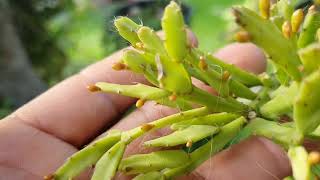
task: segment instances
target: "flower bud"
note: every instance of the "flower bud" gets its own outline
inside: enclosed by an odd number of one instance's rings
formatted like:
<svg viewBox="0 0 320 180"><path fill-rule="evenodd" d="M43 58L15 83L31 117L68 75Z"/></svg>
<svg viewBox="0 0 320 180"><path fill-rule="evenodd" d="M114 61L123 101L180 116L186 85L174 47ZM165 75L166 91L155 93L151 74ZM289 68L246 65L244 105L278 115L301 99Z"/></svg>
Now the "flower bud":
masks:
<svg viewBox="0 0 320 180"><path fill-rule="evenodd" d="M291 21L292 32L295 33L299 30L300 26L301 25L304 18L304 14L302 9L299 9L297 10L292 14Z"/></svg>
<svg viewBox="0 0 320 180"><path fill-rule="evenodd" d="M153 128L154 128L155 125L151 124L145 124L141 125L141 130L145 131L145 132L149 131Z"/></svg>
<svg viewBox="0 0 320 180"><path fill-rule="evenodd" d="M52 174L48 175L47 175L43 177L43 180L54 180L54 175Z"/></svg>
<svg viewBox="0 0 320 180"><path fill-rule="evenodd" d="M138 101L137 99L136 106L138 108L140 108L144 105L145 101L146 100L140 99Z"/></svg>
<svg viewBox="0 0 320 180"><path fill-rule="evenodd" d="M201 70L205 70L204 71L208 69L208 66L205 60L204 59L200 59L199 64L198 65Z"/></svg>
<svg viewBox="0 0 320 180"><path fill-rule="evenodd" d="M289 21L285 21L282 26L282 32L285 38L289 39L291 37L292 33L291 25L290 25Z"/></svg>
<svg viewBox="0 0 320 180"><path fill-rule="evenodd" d="M87 89L91 92L97 92L101 91L101 88L97 87L99 86L93 85L89 85L88 87L87 85Z"/></svg>
<svg viewBox="0 0 320 180"><path fill-rule="evenodd" d="M270 0L259 0L259 8L261 16L265 19L268 19L270 15Z"/></svg>
<svg viewBox="0 0 320 180"><path fill-rule="evenodd" d="M229 79L230 75L231 75L229 71L224 71L221 78L223 82L224 81L227 81Z"/></svg>
<svg viewBox="0 0 320 180"><path fill-rule="evenodd" d="M177 96L174 92L173 94L169 96L169 100L171 101L175 101L177 98Z"/></svg>
<svg viewBox="0 0 320 180"><path fill-rule="evenodd" d="M246 31L240 31L236 33L234 38L236 38L234 39L238 42L246 42L250 41L250 36L248 32Z"/></svg>
<svg viewBox="0 0 320 180"><path fill-rule="evenodd" d="M314 164L318 164L320 161L320 153L316 151L313 151L309 153L308 158L308 162L313 165Z"/></svg>
<svg viewBox="0 0 320 180"><path fill-rule="evenodd" d="M120 62L116 63L115 62L112 66L112 69L118 71L126 69L126 65L124 63Z"/></svg>
<svg viewBox="0 0 320 180"><path fill-rule="evenodd" d="M187 141L186 146L186 147L190 148L193 144L193 143L191 140Z"/></svg>

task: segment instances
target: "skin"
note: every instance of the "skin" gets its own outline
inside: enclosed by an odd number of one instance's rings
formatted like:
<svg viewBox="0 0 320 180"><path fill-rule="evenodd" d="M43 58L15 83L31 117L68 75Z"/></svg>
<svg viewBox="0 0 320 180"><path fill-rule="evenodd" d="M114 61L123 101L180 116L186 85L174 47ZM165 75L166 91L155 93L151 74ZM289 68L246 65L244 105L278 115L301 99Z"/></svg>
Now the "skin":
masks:
<svg viewBox="0 0 320 180"><path fill-rule="evenodd" d="M148 102L142 107L121 119L121 115L135 102L135 99L112 94L92 93L87 91L86 86L95 82L102 81L123 84L131 84L135 82L147 83L142 77L127 71L113 71L111 65L120 60L121 52L120 51L88 67L79 73L63 81L25 105L9 116L0 121L0 172L1 178L13 180L34 180L41 179L45 175L52 173L63 163L65 159L96 138L109 128L114 128L124 130L130 129L142 124L179 111L178 110L158 105L152 102ZM239 179L258 179L263 180L280 179L291 173L289 162L284 152L280 147L265 139L253 137L222 152L207 161L192 173L182 179L222 179L226 180ZM251 44L245 43L243 44L232 44L218 51L216 56L247 70L259 74L265 70L266 60L261 50ZM168 133L167 128L142 138L134 141L128 148L125 155L150 151L142 147L141 141ZM194 80L195 85L214 93L212 89ZM79 179L89 179L89 173L83 173ZM130 179L118 173L116 179ZM197 45L195 38L190 37L192 45Z"/></svg>

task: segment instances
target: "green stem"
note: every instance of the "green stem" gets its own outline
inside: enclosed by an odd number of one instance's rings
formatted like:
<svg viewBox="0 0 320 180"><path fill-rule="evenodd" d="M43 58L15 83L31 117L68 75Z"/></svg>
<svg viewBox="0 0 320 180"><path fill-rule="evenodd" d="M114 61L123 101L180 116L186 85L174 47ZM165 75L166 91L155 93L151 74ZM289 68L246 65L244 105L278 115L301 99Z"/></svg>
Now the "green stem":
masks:
<svg viewBox="0 0 320 180"><path fill-rule="evenodd" d="M231 122L232 121L239 117L241 115L229 113L224 112L220 113L217 113L211 114L204 116L194 118L171 125L170 129L176 130L183 129L192 125L204 125L219 126L219 127Z"/></svg>
<svg viewBox="0 0 320 180"><path fill-rule="evenodd" d="M303 48L298 51L300 57L303 64L304 70L305 73L306 71L306 74L309 74L317 70L320 66L319 60L318 60L320 57L320 44L318 43L314 43L307 46L308 47Z"/></svg>
<svg viewBox="0 0 320 180"><path fill-rule="evenodd" d="M293 104L295 97L295 96L298 92L298 84L296 83L292 83L289 87L280 94L279 94L269 101L260 107L260 112L264 117L274 119L279 119L280 116L288 113L292 112L293 108Z"/></svg>
<svg viewBox="0 0 320 180"><path fill-rule="evenodd" d="M168 116L152 122L148 124L151 128L152 126L152 130L159 129L172 124L177 123L182 121L200 116L206 115L210 113L210 110L206 107L202 107L200 108L194 109L187 111ZM133 140L141 136L147 132L149 132L143 130L142 126L141 126L125 132L123 132L122 137L122 139L124 139L129 143Z"/></svg>
<svg viewBox="0 0 320 180"><path fill-rule="evenodd" d="M138 154L132 155L126 158L124 158L120 164L118 169L122 172L127 174L131 174L146 173L154 171L158 171L162 170L166 168L173 168L181 166L189 162L190 161L190 157L188 153L182 150L165 150L161 151L157 151L146 154Z"/></svg>
<svg viewBox="0 0 320 180"><path fill-rule="evenodd" d="M281 126L279 123L272 121L265 120L261 118L257 118L252 120L251 120L249 124L245 127L248 131L250 131L249 135L257 135L266 137L280 144L284 147L287 148L291 145L295 145L300 144L303 140L303 138L300 133L297 132L295 128L288 127L284 126Z"/></svg>
<svg viewBox="0 0 320 180"><path fill-rule="evenodd" d="M232 64L228 64L216 58L211 54L210 54L206 56L206 59L208 59L209 66L215 67L216 66L220 67L220 71L223 70L229 71L234 79L237 80L245 85L249 86L253 86L262 85L262 83L258 77L258 76L255 75L251 73L244 71Z"/></svg>
<svg viewBox="0 0 320 180"><path fill-rule="evenodd" d="M209 69L205 71L195 68L195 72L200 75L202 79L206 82L218 92L221 97L228 97L229 95L229 86L227 82L228 81L222 81L221 76L219 73L212 71Z"/></svg>
<svg viewBox="0 0 320 180"><path fill-rule="evenodd" d="M232 77L227 80L222 80L223 69L220 69L220 73L218 72L210 66L205 70L201 70L198 66L199 60L198 56L195 51L197 50L192 50L190 56L187 56L187 62L192 64L192 68L191 66L186 64L189 68L188 69L189 73L193 75L197 78L207 83L213 88L218 91L219 95L223 97L228 97L230 93L229 92L229 91L233 93L238 97L240 97L250 99L254 99L256 96L256 94L243 84Z"/></svg>
<svg viewBox="0 0 320 180"><path fill-rule="evenodd" d="M55 180L67 180L71 179L79 174L84 170L89 167L95 164L103 155L109 149L120 140L121 136L121 133L115 132L100 139L89 145L83 149L73 155L55 172L54 177Z"/></svg>
<svg viewBox="0 0 320 180"><path fill-rule="evenodd" d="M248 99L252 100L256 98L257 96L257 94L250 90L248 87L241 83L237 81L232 78L231 77L229 84L230 90L235 96Z"/></svg>
<svg viewBox="0 0 320 180"><path fill-rule="evenodd" d="M171 147L179 145L184 145L188 143L189 142L193 143L201 140L205 138L213 135L219 133L220 129L221 128L213 126L205 125L192 125L184 129L176 131L168 135L144 142L145 147L146 146L155 147Z"/></svg>
<svg viewBox="0 0 320 180"><path fill-rule="evenodd" d="M137 176L134 178L132 179L135 180L165 180L161 173L157 171L151 171L153 172L144 173L146 174L141 174Z"/></svg>
<svg viewBox="0 0 320 180"><path fill-rule="evenodd" d="M269 93L270 89L268 88L263 87L259 92L257 98L252 101L249 105L249 106L257 112L259 112L259 107L265 103L270 100Z"/></svg>
<svg viewBox="0 0 320 180"><path fill-rule="evenodd" d="M111 180L114 176L115 175L118 168L120 162L123 156L124 152L126 148L126 143L121 141L120 141L117 143L111 148L100 158L95 167L95 170L93 175L92 176L91 180Z"/></svg>
<svg viewBox="0 0 320 180"><path fill-rule="evenodd" d="M308 134L315 130L320 124L320 109L319 111L320 103L320 71L318 68L318 70L306 77L302 82L300 86L299 91L296 96L294 104L294 120L298 131L303 134Z"/></svg>
<svg viewBox="0 0 320 180"><path fill-rule="evenodd" d="M223 149L226 145L228 143L232 140L241 129L242 125L246 123L246 119L242 117L239 118L226 125L222 127L220 133L215 136L208 142L190 154L191 160L191 162L181 167L176 168L167 170L164 172L164 176L169 179L172 178L182 175L193 170L213 155L217 153Z"/></svg>
<svg viewBox="0 0 320 180"><path fill-rule="evenodd" d="M143 84L129 85L123 85L108 83L103 82L99 82L95 84L98 87L104 92L110 92L131 97L140 98L146 100L157 100L166 97L168 97L171 93L168 91L154 87L148 86Z"/></svg>
<svg viewBox="0 0 320 180"><path fill-rule="evenodd" d="M225 99L221 97L217 96L215 96L211 94L196 87L194 87L192 92L188 94L183 95L184 99L188 100L195 103L205 106L206 106L215 112L235 112L242 113L248 111L248 106L245 105L239 102L230 100L231 99Z"/></svg>

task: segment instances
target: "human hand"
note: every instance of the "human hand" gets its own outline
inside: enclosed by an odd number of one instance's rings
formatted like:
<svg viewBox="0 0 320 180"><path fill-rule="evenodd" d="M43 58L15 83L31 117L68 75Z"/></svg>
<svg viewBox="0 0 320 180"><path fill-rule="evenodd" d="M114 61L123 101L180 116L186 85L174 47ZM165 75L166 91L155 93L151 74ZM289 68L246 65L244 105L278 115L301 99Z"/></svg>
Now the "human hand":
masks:
<svg viewBox="0 0 320 180"><path fill-rule="evenodd" d="M113 94L91 93L86 90L87 85L100 81L124 84L128 84L137 82L148 83L142 77L127 71L112 71L112 64L120 59L121 51L103 60L86 68L78 74L71 77L60 83L29 103L19 109L11 115L0 121L0 179L18 180L23 179L40 179L44 176L53 172L71 155L94 139L104 131L112 127L116 129L127 130L142 124L176 112L176 110L149 102L125 117L121 118L122 114L134 103L134 99ZM288 159L280 147L265 139L255 137L242 142L218 154L204 163L192 173L182 179L221 179L225 180L232 179L280 179L291 173ZM215 55L246 70L256 73L262 73L265 68L265 58L262 52L252 44L232 44L220 50ZM155 132L148 136L135 140L128 148L126 154L139 153L147 151L141 146L141 141L166 133L162 130ZM81 179L89 179L89 173L81 175ZM212 92L207 86L194 82L198 85ZM118 175L116 179L127 179L122 175Z"/></svg>

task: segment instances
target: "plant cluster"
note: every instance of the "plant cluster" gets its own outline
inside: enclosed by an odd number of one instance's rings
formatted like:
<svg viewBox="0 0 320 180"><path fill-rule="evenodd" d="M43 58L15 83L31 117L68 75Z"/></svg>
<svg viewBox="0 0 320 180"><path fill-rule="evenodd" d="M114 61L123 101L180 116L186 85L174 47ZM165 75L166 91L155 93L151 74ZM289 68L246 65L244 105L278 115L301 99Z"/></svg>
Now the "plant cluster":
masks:
<svg viewBox="0 0 320 180"><path fill-rule="evenodd" d="M211 54L202 52L187 41L186 28L179 5L173 1L165 8L161 26L166 36L163 41L151 28L137 24L126 17L118 17L114 22L119 34L131 43L133 48L125 50L121 62L114 64L113 69L118 70L129 70L143 75L153 86L143 84L123 85L100 82L88 87L89 91L96 92L116 93L126 96L137 98L136 107L142 107L145 101L155 101L160 104L181 109L179 113L171 115L126 131L112 130L104 137L89 145L69 158L54 174L45 179L66 180L72 179L87 168L95 165L92 180L103 180L112 179L117 172L134 175L134 180L172 179L190 172L212 156L226 148L253 135L265 137L281 145L287 152L292 165L293 173L288 179L304 180L315 179L320 173L318 164L320 160L319 152L308 152L303 145L305 139L320 139L320 131L318 127L320 123L320 72L319 68L320 50L320 14L317 2L308 8L295 10L293 1L283 0L273 3L268 0L259 0L259 13L244 7L234 7L233 12L237 24L242 28L235 36L238 41L243 42L251 41L263 49L268 56L268 71L260 75L256 75L242 70L215 57ZM136 154L123 158L126 148L133 140L155 130L169 126L172 130L171 134L144 142L145 147L160 147L168 150L162 150L146 154ZM193 85L191 81L191 76L197 79L217 90L218 95L211 94Z"/></svg>

